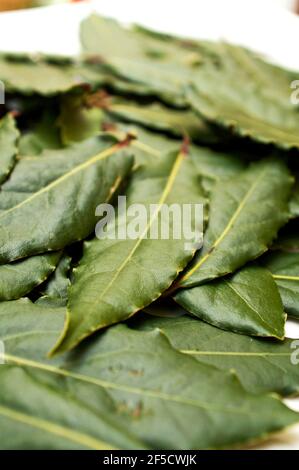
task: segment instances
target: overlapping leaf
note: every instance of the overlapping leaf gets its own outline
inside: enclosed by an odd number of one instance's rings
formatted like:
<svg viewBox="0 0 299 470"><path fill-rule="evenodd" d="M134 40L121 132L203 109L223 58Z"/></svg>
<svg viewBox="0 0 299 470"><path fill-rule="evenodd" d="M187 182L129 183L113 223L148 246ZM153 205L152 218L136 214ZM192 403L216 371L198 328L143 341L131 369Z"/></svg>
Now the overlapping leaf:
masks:
<svg viewBox="0 0 299 470"><path fill-rule="evenodd" d="M165 334L175 348L186 354L191 355L202 363L214 366L222 370L235 370L245 389L256 394L274 391L285 396L292 395L299 392L299 369L296 363L297 357L295 340L287 339L283 342L272 341L252 338L224 331L185 315L177 318L156 318L144 317L135 321L134 327L143 330L150 330L158 328ZM163 313L168 313L170 308Z"/></svg>
<svg viewBox="0 0 299 470"><path fill-rule="evenodd" d="M198 68L192 80L193 86L189 87L187 95L191 106L197 111L200 116L233 134L243 137L249 137L260 143L267 144L274 144L282 149L299 148L298 129L298 115L296 107L290 101L290 76L286 71L267 64L244 49L224 44L219 52L217 61L206 61L203 66Z"/></svg>
<svg viewBox="0 0 299 470"><path fill-rule="evenodd" d="M132 178L127 194L127 207L136 204L142 204L146 212L146 216L140 223L142 228L136 236L118 240L113 237L100 238L86 243L83 257L74 273L73 283L69 293L69 299L65 329L55 351L61 352L72 348L93 332L112 324L126 319L156 299L169 287L193 256L195 249L196 233L194 240L187 240L183 233L179 238L172 235L176 221L169 217L168 222L163 216L163 206L175 204L182 208L183 203L199 204L204 202L200 183L192 163L183 150L165 155L150 166L138 170ZM127 221L120 213L116 224L117 232L122 225L127 229L132 222L129 216ZM158 226L157 238L150 235L151 227ZM163 238L161 232L166 226L170 236ZM194 212L192 213L192 227L195 228ZM156 204L155 211L150 210L150 204ZM108 227L107 232L113 229Z"/></svg>
<svg viewBox="0 0 299 470"><path fill-rule="evenodd" d="M48 304L50 305L54 303L58 306L66 307L68 296L68 289L70 285L70 281L68 276L70 271L71 265L71 257L66 254L63 254L55 271L52 276L50 276L46 283L42 287L41 285L40 291L42 295L38 300L39 303Z"/></svg>
<svg viewBox="0 0 299 470"><path fill-rule="evenodd" d="M13 168L14 167L17 153L17 140L19 136L19 133L16 127L15 121L11 115L8 115L0 120L0 185L4 182Z"/></svg>
<svg viewBox="0 0 299 470"><path fill-rule="evenodd" d="M92 15L81 23L81 40L84 52L88 55L99 56L112 72L137 84L142 84L147 90L148 95L157 95L171 104L181 105L186 103L183 86L189 78L192 73L193 66L198 64L202 56L196 52L178 48L175 44L169 43L159 38L145 34L140 30L123 28L114 20L106 19L96 15Z"/></svg>
<svg viewBox="0 0 299 470"><path fill-rule="evenodd" d="M109 201L131 169L132 163L132 158L124 153L121 145L111 138L102 137L89 140L70 148L42 153L42 157L23 158L17 166L11 177L3 186L3 191L0 195L0 208L5 202L6 206L0 214L0 262L4 263L35 254L47 251L60 249L73 242L84 238L93 232L96 223L95 210L98 204Z"/></svg>
<svg viewBox="0 0 299 470"><path fill-rule="evenodd" d="M277 160L265 160L252 165L241 174L216 184L211 196L210 206L209 225L205 234L203 248L187 270L178 284L179 287L192 287L235 271L247 262L262 254L277 234L278 230L288 220L288 200L292 183L292 179L285 165Z"/></svg>
<svg viewBox="0 0 299 470"><path fill-rule="evenodd" d="M113 115L128 122L139 124L154 130L165 132L178 136L182 136L186 135L193 139L203 142L212 142L216 141L215 135L210 128L191 111L187 110L179 110L168 108L156 102L148 105L142 105L124 100L113 100L107 104L106 110Z"/></svg>
<svg viewBox="0 0 299 470"><path fill-rule="evenodd" d="M263 268L254 266L250 266L242 269L233 275L193 288L180 290L174 297L176 301L195 316L213 325L226 330L257 336L271 336L280 339L284 339L284 327L286 318L278 289L270 272Z"/></svg>
<svg viewBox="0 0 299 470"><path fill-rule="evenodd" d="M43 283L55 269L62 253L53 252L55 253L44 254L33 256L23 260L8 264L0 265L0 301L7 300L18 299L24 296L33 290L37 286Z"/></svg>
<svg viewBox="0 0 299 470"><path fill-rule="evenodd" d="M262 258L261 262L271 273L279 289L285 311L291 315L298 317L299 315L299 253L273 251Z"/></svg>
<svg viewBox="0 0 299 470"><path fill-rule="evenodd" d="M80 354L58 359L50 365L43 355L49 342L60 330L62 317L61 309L43 309L25 301L0 304L0 320L2 335L5 345L5 358L8 365L0 369L1 385L0 428L4 430L1 448L35 448L100 449L123 448L200 449L226 447L239 443L245 443L297 422L298 414L288 409L274 396L255 396L245 392L233 375L197 361L173 349L164 335L160 331L146 332L134 331L123 325L111 328L81 349ZM196 426L190 427L190 421L196 422ZM213 423L207 433L207 423Z"/></svg>

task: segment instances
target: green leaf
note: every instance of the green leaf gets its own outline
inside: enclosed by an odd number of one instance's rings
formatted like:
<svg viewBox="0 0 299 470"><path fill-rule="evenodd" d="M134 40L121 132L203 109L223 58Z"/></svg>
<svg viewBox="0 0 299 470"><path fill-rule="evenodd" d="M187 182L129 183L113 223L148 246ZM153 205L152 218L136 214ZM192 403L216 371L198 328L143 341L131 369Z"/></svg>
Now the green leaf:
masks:
<svg viewBox="0 0 299 470"><path fill-rule="evenodd" d="M43 283L55 269L58 262L61 256L61 253L50 253L30 257L26 259L9 264L1 265L0 268L0 301L18 299L24 296L33 290L37 286Z"/></svg>
<svg viewBox="0 0 299 470"><path fill-rule="evenodd" d="M3 186L4 194L0 193L0 208L2 197L7 207L0 215L0 262L4 263L46 251L58 250L71 243L85 238L93 232L96 223L95 210L98 204L109 201L132 167L132 158L124 153L122 149L122 144L116 143L114 139L102 137L90 140L66 149L44 152L40 157L23 158L16 167L11 177ZM21 200L15 205L16 200L15 193Z"/></svg>
<svg viewBox="0 0 299 470"><path fill-rule="evenodd" d="M207 147L191 146L191 157L199 175L201 175L203 187L209 194L216 182L236 175L246 168L246 162L243 158L244 156L240 153L234 154L233 152L227 153L213 150Z"/></svg>
<svg viewBox="0 0 299 470"><path fill-rule="evenodd" d="M241 137L248 137L262 144L274 144L278 147L284 149L299 147L298 128L298 114L297 107L291 103L290 76L286 71L267 64L250 52L242 48L225 44L219 46L218 60L205 61L203 65L197 69L192 79L192 86L187 88L187 95L190 105L198 112L199 116L205 118L210 123L216 124L228 132Z"/></svg>
<svg viewBox="0 0 299 470"><path fill-rule="evenodd" d="M173 105L182 105L186 103L183 86L190 77L194 64L201 60L200 54L181 48L174 44L144 33L140 30L124 28L116 21L92 15L81 23L81 41L85 54L98 57L108 66L108 70L119 76L137 84L142 84L149 95L155 95L159 97Z"/></svg>
<svg viewBox="0 0 299 470"><path fill-rule="evenodd" d="M13 168L15 164L17 152L17 142L19 135L15 122L13 118L9 113L5 117L0 120L0 185L4 182Z"/></svg>
<svg viewBox="0 0 299 470"><path fill-rule="evenodd" d="M249 443L253 440L264 438L271 433L298 422L298 414L285 407L276 397L268 395L255 396L246 392L232 373L220 371L175 350L162 332L156 329L151 332L133 331L123 324L111 328L83 346L79 354L71 354L50 363L44 356L46 348L60 329L62 317L61 309L43 309L24 300L0 304L0 328L5 345L6 367L1 367L1 401L0 412L1 448L97 449L106 448L137 449L141 447L149 449L197 449L220 448ZM197 423L191 429L190 422Z"/></svg>
<svg viewBox="0 0 299 470"><path fill-rule="evenodd" d="M108 128L111 128L111 132L115 132L116 134L121 136L129 134L134 138L131 143L133 150L135 161L137 167L150 164L157 159L162 158L167 153L171 151L175 151L181 143L181 140L169 138L168 136L162 134L156 133L135 124L127 124L119 122L108 123Z"/></svg>
<svg viewBox="0 0 299 470"><path fill-rule="evenodd" d="M43 112L39 121L30 127L30 130L22 134L19 141L19 153L24 156L24 155L28 155L32 156L41 154L43 150L50 149L60 149L62 145L60 138L59 131L58 127L52 124L56 119L55 113L50 111L47 109Z"/></svg>
<svg viewBox="0 0 299 470"><path fill-rule="evenodd" d="M284 163L273 159L251 164L244 172L224 181L219 182L214 186L210 202L209 225L204 237L203 247L177 285L177 287L192 287L233 272L249 261L261 255L276 236L279 228L285 224L288 219L288 199L292 183L292 179Z"/></svg>
<svg viewBox="0 0 299 470"><path fill-rule="evenodd" d="M5 84L7 91L28 94L36 93L42 95L51 95L65 92L80 84L86 82L77 75L72 67L67 65L62 67L56 64L52 64L42 61L37 61L26 58L22 59L17 56L15 58L2 56L0 59L0 78Z"/></svg>
<svg viewBox="0 0 299 470"><path fill-rule="evenodd" d="M139 233L133 238L127 236L123 239L117 239L118 227L128 227L132 221L129 215L127 223L122 214L117 217L115 238L107 238L95 239L85 244L84 254L78 267L74 271L73 282L69 292L69 300L65 327L60 340L52 352L62 352L73 348L81 341L95 331L128 318L158 298L172 283L195 253L194 240L189 240L187 248L184 233L177 239L172 235L176 221L169 217L168 222L163 215L163 205L178 204L180 209L184 203L192 204L204 202L200 183L191 161L183 150L165 155L162 159L136 172L132 179L127 192L127 208L134 204L141 204L146 211L146 217L138 221ZM151 227L169 227L169 239L162 239L160 228L157 240L151 237ZM150 204L157 204L154 211L150 211ZM194 230L194 212L191 221ZM113 229L108 227L107 232Z"/></svg>
<svg viewBox="0 0 299 470"><path fill-rule="evenodd" d="M242 269L233 275L199 286L189 289L182 289L174 296L175 300L188 311L197 317L213 325L223 329L250 335L272 337L282 340L284 336L284 329L286 317L278 290L271 273L262 267L250 266Z"/></svg>
<svg viewBox="0 0 299 470"><path fill-rule="evenodd" d="M41 286L40 291L43 295L38 300L39 304L41 302L49 304L53 302L60 306L65 307L67 303L68 297L68 289L70 285L70 281L68 275L70 271L72 258L64 253L54 273L49 278L45 284Z"/></svg>
<svg viewBox="0 0 299 470"><path fill-rule="evenodd" d="M287 339L283 342L256 339L221 330L185 315L174 319L164 318L144 317L136 320L133 324L136 329L151 330L158 328L165 334L175 348L186 354L191 355L200 362L217 367L222 370L235 370L242 384L247 391L256 394L275 392L285 396L295 395L299 390L299 368L291 362L294 354L293 340ZM165 309L166 314L173 309Z"/></svg>
<svg viewBox="0 0 299 470"><path fill-rule="evenodd" d="M103 111L96 107L88 107L84 102L84 95L74 94L68 94L63 97L61 101L61 108L60 115L58 119L58 125L60 128L62 141L66 146L75 142L79 142L99 134L101 126L105 116Z"/></svg>
<svg viewBox="0 0 299 470"><path fill-rule="evenodd" d="M127 122L136 123L157 131L166 132L175 136L180 137L186 135L197 141L206 142L215 142L216 138L211 129L190 110L181 110L168 108L156 102L146 105L128 101L123 99L115 99L108 103L106 110L114 116Z"/></svg>
<svg viewBox="0 0 299 470"><path fill-rule="evenodd" d="M296 180L296 184L294 189L292 195L290 202L290 212L292 217L295 218L299 217L299 187L298 180Z"/></svg>
<svg viewBox="0 0 299 470"><path fill-rule="evenodd" d="M285 252L273 251L275 252L270 252L263 257L260 261L272 274L275 281L278 287L281 298L286 312L292 316L299 317L299 253Z"/></svg>

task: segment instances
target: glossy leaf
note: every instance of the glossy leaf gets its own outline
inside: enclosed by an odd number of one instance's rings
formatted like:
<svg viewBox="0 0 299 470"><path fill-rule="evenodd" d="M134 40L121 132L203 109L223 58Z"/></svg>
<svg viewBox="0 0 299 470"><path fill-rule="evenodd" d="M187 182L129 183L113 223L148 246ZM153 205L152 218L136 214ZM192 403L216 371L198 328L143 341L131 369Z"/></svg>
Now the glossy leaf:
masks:
<svg viewBox="0 0 299 470"><path fill-rule="evenodd" d="M136 235L122 239L116 237L95 239L86 243L84 253L79 265L74 272L73 282L69 292L69 299L65 329L54 351L62 352L73 348L81 341L95 331L128 318L158 298L170 285L194 255L196 238L187 241L183 233L178 239L172 236L175 224L179 221L164 218L162 209L164 205L178 204L181 209L184 203L204 203L200 183L192 163L183 150L165 155L162 159L136 172L127 191L127 208L134 204L142 204L147 214L141 221L139 216L138 227L142 227ZM156 239L151 236L151 229L154 225L169 229L169 237L163 239L160 230ZM128 222L122 215L118 215L115 234L118 234L118 227L129 227L134 219L128 215ZM154 211L150 211L150 204L157 204ZM193 212L191 221L193 229L195 221ZM107 233L113 230L112 226L108 226Z"/></svg>
<svg viewBox="0 0 299 470"><path fill-rule="evenodd" d="M290 253L275 251L274 252L270 252L261 259L261 263L271 272L276 283L286 312L294 316L299 317L299 253Z"/></svg>
<svg viewBox="0 0 299 470"><path fill-rule="evenodd" d="M165 334L175 348L186 354L191 355L200 362L217 367L222 370L235 370L242 384L246 390L256 394L271 392L275 392L285 396L293 395L299 392L299 369L291 359L296 355L294 348L294 340L287 339L283 342L272 341L252 338L230 332L220 330L208 324L185 315L175 318L163 318L145 317L135 322L134 327L143 330L151 330L158 328ZM165 309L166 314L172 309Z"/></svg>
<svg viewBox="0 0 299 470"><path fill-rule="evenodd" d="M84 346L78 354L68 355L50 363L45 358L45 348L61 327L61 309L42 309L27 302L22 301L0 304L0 326L5 346L5 359L8 365L0 368L1 384L0 428L2 437L1 448L99 449L110 448L132 449L145 448L150 449L200 449L228 447L248 443L297 422L298 414L288 409L275 397L268 395L254 396L245 391L231 372L218 371L215 367L201 363L173 349L164 334L156 329L151 332L132 331L124 324L111 328ZM197 425L189 427L192 420Z"/></svg>
<svg viewBox="0 0 299 470"><path fill-rule="evenodd" d="M257 336L271 336L282 340L284 336L285 315L278 289L270 272L263 268L254 266L250 266L242 269L233 275L199 286L189 289L182 289L174 296L174 300L195 316L213 325L226 330Z"/></svg>
<svg viewBox="0 0 299 470"><path fill-rule="evenodd" d="M60 249L73 242L84 238L93 232L96 223L95 210L98 204L109 201L132 167L132 157L125 155L121 145L112 139L102 137L90 140L66 149L44 152L41 156L24 159L20 161L11 177L3 186L3 195L0 194L0 208L2 197L7 206L0 215L0 262L4 263L46 251ZM15 195L20 196L20 200L16 201ZM46 208L47 212L42 216Z"/></svg>
<svg viewBox="0 0 299 470"><path fill-rule="evenodd" d="M19 133L16 127L16 124L12 116L8 114L0 120L0 185L4 182L13 168L15 164L17 152L17 142L19 135Z"/></svg>
<svg viewBox="0 0 299 470"><path fill-rule="evenodd" d="M61 255L62 254L54 252L52 253L33 256L23 260L8 264L0 265L0 301L18 299L24 296L33 290L37 286L45 281L55 269Z"/></svg>
<svg viewBox="0 0 299 470"><path fill-rule="evenodd" d="M182 287L192 287L233 272L249 261L259 256L265 251L277 234L279 228L286 223L288 216L288 200L292 183L292 179L284 164L276 160L265 160L252 165L241 174L216 184L211 195L209 219L209 225L204 237L203 248L188 268L177 286Z"/></svg>

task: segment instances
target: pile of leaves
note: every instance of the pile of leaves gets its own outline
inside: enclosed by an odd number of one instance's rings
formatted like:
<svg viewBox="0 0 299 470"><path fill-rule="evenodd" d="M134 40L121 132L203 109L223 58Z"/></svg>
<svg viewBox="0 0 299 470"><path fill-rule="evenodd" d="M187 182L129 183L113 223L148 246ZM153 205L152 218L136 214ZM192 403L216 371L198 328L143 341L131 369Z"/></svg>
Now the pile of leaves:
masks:
<svg viewBox="0 0 299 470"><path fill-rule="evenodd" d="M82 56L78 58L2 54L0 58L0 78L6 86L6 103L0 107L0 337L5 345L0 370L0 411L1 449L205 449L247 446L299 421L299 415L285 406L281 399L299 393L298 343L284 337L286 317L299 318L299 193L296 181L299 165L299 109L290 102L290 85L296 75L266 62L249 50L226 44L182 39L152 32L136 26L128 29L111 20L92 15L81 26ZM115 204L119 195L126 195L129 204L205 204L203 248L187 250L183 240L152 240L147 236L152 220L138 239L100 239L95 236L96 207L103 202ZM118 214L117 225L124 223Z"/></svg>

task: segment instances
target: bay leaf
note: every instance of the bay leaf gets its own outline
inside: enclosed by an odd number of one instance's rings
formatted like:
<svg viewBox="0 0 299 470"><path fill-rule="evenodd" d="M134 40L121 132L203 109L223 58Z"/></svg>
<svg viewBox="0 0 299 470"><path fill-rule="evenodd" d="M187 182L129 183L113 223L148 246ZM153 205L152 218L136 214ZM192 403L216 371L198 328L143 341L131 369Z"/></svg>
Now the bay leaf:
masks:
<svg viewBox="0 0 299 470"><path fill-rule="evenodd" d="M298 131L298 117L297 108L291 103L290 94L290 76L285 70L269 65L245 49L222 43L217 62L207 61L197 69L191 80L193 85L187 88L187 95L190 105L198 112L199 116L227 131L229 133L239 137L248 137L261 144L272 144L284 150L299 146Z"/></svg>
<svg viewBox="0 0 299 470"><path fill-rule="evenodd" d="M153 130L165 132L172 134L177 137L181 137L185 135L189 136L193 140L209 143L217 141L216 137L212 130L190 110L181 110L168 108L157 102L146 105L122 99L112 99L107 105L106 110L114 116L127 122L140 124Z"/></svg>
<svg viewBox="0 0 299 470"><path fill-rule="evenodd" d="M172 283L195 253L194 240L187 241L183 233L178 239L172 235L176 220L163 218L163 205L177 204L181 210L184 204L199 204L205 202L198 177L191 160L187 156L184 150L169 153L145 168L141 168L135 172L127 191L127 209L134 204L141 204L147 213L138 234L132 238L127 236L123 239L113 238L98 238L86 243L83 256L78 267L74 271L73 282L69 292L69 298L65 328L53 352L62 352L73 348L86 337L100 329L128 318L158 298ZM153 225L169 229L168 239L162 237L160 229L158 229L157 238L153 238L150 233ZM116 222L116 234L119 227L129 227L131 218L125 220L121 213ZM194 231L194 210L190 217ZM157 205L154 211L149 210L152 203ZM108 227L106 232L113 229Z"/></svg>
<svg viewBox="0 0 299 470"><path fill-rule="evenodd" d="M275 282L271 274L267 269L256 266L247 266L231 276L224 277L200 286L179 290L174 296L174 300L195 316L217 327L230 331L257 336L273 337L282 340L284 336L285 316L281 299Z"/></svg>
<svg viewBox="0 0 299 470"><path fill-rule="evenodd" d="M233 374L202 363L187 355L176 351L162 332L156 329L149 332L135 331L122 324L111 328L84 345L78 353L62 356L51 362L45 358L46 347L60 329L63 316L60 309L42 308L23 300L0 304L0 328L5 345L5 356L6 366L0 368L1 382L0 430L3 437L1 444L2 448L101 449L119 448L124 449L150 448L173 449L203 449L228 447L245 444L268 435L298 421L298 414L290 410L273 395L252 395L245 391ZM190 429L190 422L196 423Z"/></svg>
<svg viewBox="0 0 299 470"><path fill-rule="evenodd" d="M147 35L136 29L124 28L114 20L101 17L97 15L92 15L81 23L81 42L84 53L88 56L98 56L107 66L109 71L136 84L141 84L147 88L148 95L158 96L170 104L180 106L185 105L186 101L182 86L191 75L195 54L196 60L200 60L196 53L191 54L191 64L190 60L190 52L178 47L159 38Z"/></svg>
<svg viewBox="0 0 299 470"><path fill-rule="evenodd" d="M202 250L198 253L175 287L192 287L233 272L249 261L257 257L263 253L277 235L278 229L285 224L288 219L288 200L292 183L292 179L284 163L274 159L266 160L251 164L248 169L237 175L224 181L220 181L214 186L211 196L208 228L204 236L204 242Z"/></svg>
<svg viewBox="0 0 299 470"><path fill-rule="evenodd" d="M31 125L29 130L28 130L21 135L19 142L19 153L21 156L28 155L32 156L41 154L43 150L50 149L60 149L62 146L58 127L54 124L57 118L57 117L53 111L46 109L42 114L37 122Z"/></svg>
<svg viewBox="0 0 299 470"><path fill-rule="evenodd" d="M0 120L0 185L4 182L13 168L15 164L17 152L17 141L19 137L19 132L17 129L15 121L11 115L8 114Z"/></svg>
<svg viewBox="0 0 299 470"><path fill-rule="evenodd" d="M235 370L242 384L247 391L256 394L276 392L283 396L289 396L299 393L299 368L291 361L294 354L294 340L288 338L282 342L259 339L221 330L210 325L192 318L186 314L172 319L144 316L133 321L134 328L145 330L151 330L158 328L165 334L175 348L184 353L192 356L202 363L214 366L222 370ZM171 313L172 309L165 309L166 316Z"/></svg>
<svg viewBox="0 0 299 470"><path fill-rule="evenodd" d="M12 92L16 91L21 93L28 94L36 93L42 95L50 95L65 92L82 83L79 76L77 76L74 70L68 66L61 67L55 64L50 64L43 61L36 61L29 58L12 57L0 56L0 78L4 83L7 91Z"/></svg>
<svg viewBox="0 0 299 470"><path fill-rule="evenodd" d="M210 193L217 181L231 177L236 175L246 168L247 164L243 157L245 156L240 152L236 153L230 152L217 151L207 147L192 145L190 153L194 164L202 180L202 184L207 193Z"/></svg>
<svg viewBox="0 0 299 470"><path fill-rule="evenodd" d="M292 217L295 218L299 217L299 188L298 179L296 179L296 182L295 187L292 193L292 196L290 200L290 212Z"/></svg>
<svg viewBox="0 0 299 470"><path fill-rule="evenodd" d="M0 233L0 260L2 264L45 251L58 250L71 243L85 238L93 232L96 223L95 210L98 204L109 201L132 167L132 157L124 155L123 144L118 142L113 138L101 137L82 142L66 149L51 151L45 151L41 156L29 158L23 158L16 167L11 177L2 187L8 205L7 195L12 195L12 202L15 202L14 193L21 194L22 200L17 204L0 213L1 224Z"/></svg>
<svg viewBox="0 0 299 470"><path fill-rule="evenodd" d="M76 94L69 94L62 97L60 113L58 120L58 125L60 128L62 141L65 145L69 145L75 142L79 142L99 134L101 127L101 125L105 118L105 114L100 108L94 107L88 107L84 102L84 95Z"/></svg>
<svg viewBox="0 0 299 470"><path fill-rule="evenodd" d="M46 303L50 305L54 302L58 305L64 307L66 306L68 297L68 289L70 285L70 280L68 276L71 268L71 264L72 258L65 253L64 253L59 262L54 272L39 290L42 295L38 300L38 302Z"/></svg>
<svg viewBox="0 0 299 470"><path fill-rule="evenodd" d="M278 287L280 295L281 296L285 311L292 316L299 317L299 253L275 251L271 251L261 258L260 263L270 271Z"/></svg>
<svg viewBox="0 0 299 470"><path fill-rule="evenodd" d="M45 281L55 269L58 262L61 256L61 253L54 252L54 253L43 254L34 256L8 264L0 265L0 301L18 299L24 296L30 292L36 287Z"/></svg>

